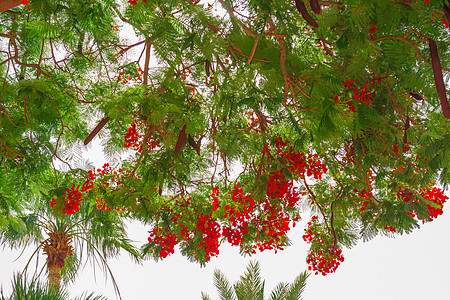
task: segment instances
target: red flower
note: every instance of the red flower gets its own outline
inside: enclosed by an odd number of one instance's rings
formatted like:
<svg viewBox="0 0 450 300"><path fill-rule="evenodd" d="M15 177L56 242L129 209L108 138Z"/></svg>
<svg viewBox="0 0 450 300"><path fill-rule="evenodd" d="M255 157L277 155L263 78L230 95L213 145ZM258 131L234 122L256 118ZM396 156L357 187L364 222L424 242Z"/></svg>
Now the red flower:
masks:
<svg viewBox="0 0 450 300"><path fill-rule="evenodd" d="M66 189L64 194L63 192L63 198L66 198L65 199L61 206L62 208L62 213L69 215L72 214L72 215L79 211L81 205L80 202L83 201L81 192L79 190L80 186L78 186L75 190L75 185L74 183L71 189L67 188ZM58 204L58 200L53 198L50 204L50 207L53 208Z"/></svg>

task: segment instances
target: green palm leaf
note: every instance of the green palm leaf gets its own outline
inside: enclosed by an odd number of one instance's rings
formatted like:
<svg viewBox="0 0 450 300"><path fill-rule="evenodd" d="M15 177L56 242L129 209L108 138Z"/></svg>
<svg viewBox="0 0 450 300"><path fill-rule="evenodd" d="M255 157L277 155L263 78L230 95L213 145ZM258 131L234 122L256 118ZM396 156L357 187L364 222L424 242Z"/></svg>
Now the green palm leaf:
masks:
<svg viewBox="0 0 450 300"><path fill-rule="evenodd" d="M211 299L208 294L207 294L203 292L201 292L201 294L202 300L211 300Z"/></svg>
<svg viewBox="0 0 450 300"><path fill-rule="evenodd" d="M241 276L240 280L235 284L235 289L238 300L248 300L252 299L257 300L264 300L264 281L261 281L261 277L260 272L261 272L259 262L255 261L250 261L250 262L247 268L247 271L243 277Z"/></svg>
<svg viewBox="0 0 450 300"><path fill-rule="evenodd" d="M214 284L219 294L220 299L223 300L232 300L236 299L236 297L231 285L226 277L220 270L216 269L214 272Z"/></svg>
<svg viewBox="0 0 450 300"><path fill-rule="evenodd" d="M301 299L301 295L303 292L306 286L306 281L309 276L309 274L305 271L304 271L295 278L294 282L289 285L289 288L286 295L285 300L299 300Z"/></svg>
<svg viewBox="0 0 450 300"><path fill-rule="evenodd" d="M214 272L214 284L219 294L220 300L264 300L264 287L265 281L261 280L261 271L259 262L252 260L247 267L245 274L232 286L230 284L227 278L220 270L216 269ZM304 290L309 274L305 271L296 277L293 283L279 283L270 294L269 300L300 300L301 295ZM206 293L202 292L202 300L211 300L209 296Z"/></svg>
<svg viewBox="0 0 450 300"><path fill-rule="evenodd" d="M289 284L285 283L279 283L272 291L269 297L269 300L278 300L285 299L289 286Z"/></svg>

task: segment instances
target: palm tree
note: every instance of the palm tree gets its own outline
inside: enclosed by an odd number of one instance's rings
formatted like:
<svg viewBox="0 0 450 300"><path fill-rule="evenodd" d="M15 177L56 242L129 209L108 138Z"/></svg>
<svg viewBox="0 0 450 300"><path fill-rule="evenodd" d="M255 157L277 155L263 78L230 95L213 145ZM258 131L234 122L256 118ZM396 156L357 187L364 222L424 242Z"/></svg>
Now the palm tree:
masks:
<svg viewBox="0 0 450 300"><path fill-rule="evenodd" d="M26 276L14 275L13 283L13 290L11 296L8 298L3 295L3 291L1 291L1 295L0 300L65 300L69 299L67 291L63 289L57 290L50 288L50 289L39 282L35 281L28 282L25 277ZM102 296L97 296L92 293L88 295L84 294L73 300L106 300L106 298Z"/></svg>
<svg viewBox="0 0 450 300"><path fill-rule="evenodd" d="M232 286L230 284L227 278L220 270L216 269L214 272L214 284L219 294L220 300L264 300L264 287L265 281L261 281L259 261L250 261L245 274ZM271 300L300 300L302 292L303 292L306 285L306 281L309 275L306 270L298 275L292 283L279 283L271 293L268 299ZM212 300L206 293L202 292L202 300Z"/></svg>
<svg viewBox="0 0 450 300"><path fill-rule="evenodd" d="M34 244L35 249L26 266L23 273L26 271L32 260L41 250L46 257L46 268L43 266L39 273L35 272L33 277L38 276L46 269L48 274L48 289L60 290L61 278L65 284L72 281L76 278L78 268L87 261L99 263L105 272L109 273L116 291L120 295L117 285L107 263L107 258L117 257L122 249L128 252L138 263L141 257L138 251L127 237L125 230L126 226L120 214L114 211L109 212L96 209L94 204L86 203L80 207L79 212L73 215L58 214L50 208L50 199L35 201L36 205L28 210L24 210L17 215L9 217L10 222L1 228L0 237L0 243L6 247L23 249Z"/></svg>

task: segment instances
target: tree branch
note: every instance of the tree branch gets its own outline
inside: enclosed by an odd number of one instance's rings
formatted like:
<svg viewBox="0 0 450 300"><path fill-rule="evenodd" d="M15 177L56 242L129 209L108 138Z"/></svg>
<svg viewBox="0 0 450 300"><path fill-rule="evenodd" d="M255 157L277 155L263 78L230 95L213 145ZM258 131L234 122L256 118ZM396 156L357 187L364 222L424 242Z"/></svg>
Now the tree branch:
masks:
<svg viewBox="0 0 450 300"><path fill-rule="evenodd" d="M4 12L21 4L23 2L20 0L0 0L0 12Z"/></svg>

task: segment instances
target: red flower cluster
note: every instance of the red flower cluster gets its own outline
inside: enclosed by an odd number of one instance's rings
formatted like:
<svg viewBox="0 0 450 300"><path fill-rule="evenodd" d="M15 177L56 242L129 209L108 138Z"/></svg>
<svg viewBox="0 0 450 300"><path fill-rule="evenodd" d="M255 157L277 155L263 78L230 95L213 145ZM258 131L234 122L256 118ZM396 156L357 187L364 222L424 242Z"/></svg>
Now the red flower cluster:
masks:
<svg viewBox="0 0 450 300"><path fill-rule="evenodd" d="M133 147L137 149L135 150L140 153L142 152L144 139L144 135L139 134L137 127L137 123L135 122L129 127L127 132L124 137L125 141L124 146L125 148L129 148ZM147 141L147 144L148 150L151 150L161 146L160 145L159 141L154 141L149 138Z"/></svg>
<svg viewBox="0 0 450 300"><path fill-rule="evenodd" d="M260 121L258 117L252 111L248 111L246 114L250 120L247 121L247 128L255 132L260 132L261 130L259 127Z"/></svg>
<svg viewBox="0 0 450 300"><path fill-rule="evenodd" d="M266 182L267 190L267 196L270 198L283 198L287 195L286 200L291 204L290 207L296 204L292 202L298 202L298 195L295 190L293 186L293 180L288 180L284 175L281 170L277 170L270 173L268 182ZM294 197L294 199L290 199L289 196Z"/></svg>
<svg viewBox="0 0 450 300"><path fill-rule="evenodd" d="M430 205L427 205L429 212L429 217L428 221L431 221L436 218L440 215L442 215L443 211L442 209L444 204L448 198L448 197L444 195L444 190L440 189L434 186L431 190L426 188L421 191L421 195L426 199L438 205L439 207L440 208L436 208Z"/></svg>
<svg viewBox="0 0 450 300"><path fill-rule="evenodd" d="M321 179L322 175L327 172L326 166L318 159L318 155L309 153L307 160L304 153L300 152L295 152L292 146L288 147L289 141L285 141L279 136L276 141L276 145L278 157L278 161L280 162L282 166L288 168L293 174L296 179L300 178L304 178L305 172L308 177L312 176L316 179ZM277 176L275 173L274 175L276 178Z"/></svg>
<svg viewBox="0 0 450 300"><path fill-rule="evenodd" d="M174 253L174 248L178 243L176 236L173 233L169 232L167 227L163 230L160 228L156 228L150 231L149 230L150 236L148 239L148 242L153 244L160 245L160 249L159 254L162 258L166 258L169 255Z"/></svg>
<svg viewBox="0 0 450 300"><path fill-rule="evenodd" d="M260 251L275 249L283 250L287 232L290 230L290 218L283 209L283 208L272 203L270 198L266 198L262 204L264 213L261 213L252 221L258 231L261 238L261 242L254 246L254 249L258 249Z"/></svg>
<svg viewBox="0 0 450 300"><path fill-rule="evenodd" d="M278 137L275 144L277 150L278 160L282 167L288 169L292 173L292 178L287 178L281 169L270 172L268 177L269 179L265 184L267 188L267 196L260 204L260 209L262 213L253 222L263 238L254 248L258 248L261 251L268 249L283 249L283 242L290 227L289 208L293 207L300 201L300 194L294 185L294 181L308 176L312 176L316 179L321 179L323 173L327 172L327 168L318 158L318 154L308 154L307 158L304 153L294 151L293 147L289 145L289 141L285 141L280 137ZM269 151L269 144L263 149L263 153ZM295 216L294 221L299 219Z"/></svg>
<svg viewBox="0 0 450 300"><path fill-rule="evenodd" d="M96 179L95 175L95 171L93 170L89 170L88 172L89 176L87 180L83 183L82 187L81 192L87 192L89 190L94 189L94 185L93 181Z"/></svg>
<svg viewBox="0 0 450 300"><path fill-rule="evenodd" d="M315 271L316 275L320 273L324 276L330 273L335 272L338 267L344 260L341 249L335 250L330 248L318 252L311 250L307 258L307 263L309 264L308 269L311 271Z"/></svg>
<svg viewBox="0 0 450 300"><path fill-rule="evenodd" d="M118 81L124 83L122 84L126 84L132 81L132 80L136 83L142 83L142 79L141 75L144 73L140 67L137 68L133 70L128 69L121 71L119 76L118 77ZM118 25L113 25L112 23L111 28L115 28L116 32L117 31L119 30L117 26Z"/></svg>
<svg viewBox="0 0 450 300"><path fill-rule="evenodd" d="M386 230L388 230L392 232L396 232L395 228L387 225L385 225L384 228Z"/></svg>
<svg viewBox="0 0 450 300"><path fill-rule="evenodd" d="M112 210L112 208L106 204L106 201L105 201L102 196L100 199L96 199L96 201L95 201L97 204L96 208L100 210L105 211L111 212ZM117 212L124 212L127 211L123 208L119 208L117 207L113 209Z"/></svg>
<svg viewBox="0 0 450 300"><path fill-rule="evenodd" d="M197 248L204 247L206 253L205 258L208 262L212 256L217 256L219 253L219 245L220 247L219 239L221 236L220 231L220 227L219 223L210 216L212 215L206 215L201 213L198 217L197 229L201 232L203 240L199 244Z"/></svg>
<svg viewBox="0 0 450 300"><path fill-rule="evenodd" d="M200 241L197 246L197 249L204 250L206 262L212 257L219 255L219 248L220 244L219 240L221 236L221 226L211 214L204 214L199 212L197 217L193 220L191 219L187 222L190 223L194 220L195 228L188 228L193 225L183 224L181 220L185 217L184 212L180 213L174 213L172 208L167 209L174 215L170 218L174 225L170 229L174 230L178 225L180 230L179 235L171 232L167 226L163 229L157 227L150 231L149 230L150 236L148 239L149 243L160 245L159 256L164 258L174 253L174 246L183 241L187 241L197 239L199 233L201 236ZM189 200L179 203L177 199L175 204L183 207L189 204ZM218 193L218 187L214 187L211 198L217 197Z"/></svg>
<svg viewBox="0 0 450 300"><path fill-rule="evenodd" d="M364 85L362 88L355 88L353 94L353 98L354 100L358 100L367 104L370 104L373 94L368 92L367 84L365 82Z"/></svg>
<svg viewBox="0 0 450 300"><path fill-rule="evenodd" d="M369 31L369 35L371 40L374 40L374 38L373 34L375 34L377 30L378 29L374 26L370 28Z"/></svg>
<svg viewBox="0 0 450 300"><path fill-rule="evenodd" d="M323 165L319 159L318 161L318 155L316 154L312 154L314 155L309 154L308 159L307 177L308 176L313 176L315 180L316 179L321 179L323 174L327 172L327 168L324 164Z"/></svg>
<svg viewBox="0 0 450 300"><path fill-rule="evenodd" d="M128 130L124 137L125 141L124 146L126 148L132 147L136 147L138 150L140 146L141 148L141 142L143 142L139 140L143 137L137 132L137 128L136 123L133 123L128 129Z"/></svg>
<svg viewBox="0 0 450 300"><path fill-rule="evenodd" d="M178 243L183 241L187 242L195 240L198 249L203 253L206 260L218 255L221 237L226 238L229 243L233 245L243 247L244 251L255 253L257 249L261 251L273 249L276 250L284 248L291 221L297 222L299 217L293 214L293 207L297 205L300 199L300 194L294 185L294 181L309 176L319 180L327 170L326 166L318 159L318 155L296 152L288 142L278 137L275 144L277 159L282 168L268 173L266 185L266 196L256 202L250 195L245 193L238 183L232 187L231 192L227 196L223 202L219 200L219 187L214 187L209 197L212 213L194 210L196 215L184 215L185 208L177 214L178 208L184 206L176 201L167 209L173 214L170 218L175 225L170 227L170 236L169 229L152 229L149 242L162 247L160 251L163 257L173 253L173 247ZM263 149L262 156L270 155L269 143ZM251 235L252 244L245 244L245 235ZM290 171L292 178L286 178L283 169ZM262 173L267 172L262 167ZM219 221L223 223L222 227Z"/></svg>
<svg viewBox="0 0 450 300"><path fill-rule="evenodd" d="M341 249L337 249L333 250L334 247L330 247L330 240L324 241L321 236L322 232L317 225L318 225L318 216L313 216L310 222L307 223L308 227L305 229L305 233L303 236L303 240L307 243L314 244L310 251L307 258L308 268L310 271L314 271L316 275L320 273L324 276L330 273L335 272L338 267L344 260Z"/></svg>
<svg viewBox="0 0 450 300"><path fill-rule="evenodd" d="M307 228L305 229L305 233L302 237L305 242L307 243L311 243L314 239L316 235L315 229L318 221L318 216L312 216L311 220L307 223Z"/></svg>
<svg viewBox="0 0 450 300"><path fill-rule="evenodd" d="M75 185L74 183L71 189L67 188L66 189L64 194L63 192L63 197L65 198L64 202L62 205L62 212L65 214L70 215L74 215L75 213L79 211L80 206L80 202L85 200L81 198L82 194L79 190L80 186L78 186L75 190ZM59 204L58 200L53 198L49 206L53 208Z"/></svg>
<svg viewBox="0 0 450 300"><path fill-rule="evenodd" d="M355 193L360 197L364 199L366 200L364 201L362 201L363 202L361 207L358 209L362 212L364 211L369 203L369 200L372 195L372 188L370 185L370 191L368 191L365 189L359 191L355 189L354 190ZM361 201L360 200L355 201L359 204L361 203Z"/></svg>
<svg viewBox="0 0 450 300"><path fill-rule="evenodd" d="M420 190L420 194L422 197L438 206L437 208L431 205L427 204L428 214L428 219L422 219L423 222L428 221L432 221L444 212L442 209L444 204L448 198L445 194L443 190L433 186L432 189L425 188ZM422 201L415 196L413 192L407 189L400 186L396 196L400 199L406 202L418 203ZM416 212L413 207L406 213L409 215L418 219L421 219Z"/></svg>
<svg viewBox="0 0 450 300"><path fill-rule="evenodd" d="M240 184L239 181L233 188L232 197L232 201L236 204L232 207L229 205L225 205L224 209L228 212L223 216L231 222L231 226L224 226L223 228L222 235L227 238L227 241L231 244L237 246L241 246L242 242L243 236L248 233L248 229L249 223L252 217L251 215L253 211L255 206L255 202L253 198L251 198L249 194L243 195L243 191L242 188L239 188Z"/></svg>
<svg viewBox="0 0 450 300"><path fill-rule="evenodd" d="M219 190L218 186L215 186L213 189L211 195L210 193L210 197L213 201L212 203L213 207L212 210L215 211L220 207L219 202L218 193L219 195Z"/></svg>
<svg viewBox="0 0 450 300"><path fill-rule="evenodd" d="M364 83L363 87L354 86L354 84L355 80L346 80L348 81L343 81L342 84L347 90L352 91L353 96L352 96L354 100L363 102L367 104L370 104L373 97L373 92L368 92L369 88L367 84L368 83ZM353 101L348 101L346 102L352 112L356 112L356 108L353 104ZM334 99L335 103L339 103L340 100L343 94L343 93L340 94L335 96ZM375 84L375 82L381 83L381 77L377 77L377 78L372 79L372 83Z"/></svg>
<svg viewBox="0 0 450 300"><path fill-rule="evenodd" d="M319 41L317 45L319 48L323 49L326 55L328 55L331 53L329 52L333 50L333 48L332 44L327 43L327 45L326 45L321 41Z"/></svg>
<svg viewBox="0 0 450 300"><path fill-rule="evenodd" d="M89 192L90 190L94 192L96 191L94 184L101 187L105 189L109 187L114 189L123 184L123 176L128 176L129 172L124 169L120 169L117 171L113 171L111 166L107 162L103 167L96 170L91 170L88 172L89 176L83 184L82 187L81 192ZM97 209L110 211L114 210L118 212L124 212L125 209L117 207L113 208L107 205L103 198L101 198L96 200L97 206L96 204Z"/></svg>
<svg viewBox="0 0 450 300"><path fill-rule="evenodd" d="M137 1L135 0L128 0L128 4L129 3L133 5L137 5ZM147 0L142 0L143 2L147 2Z"/></svg>

